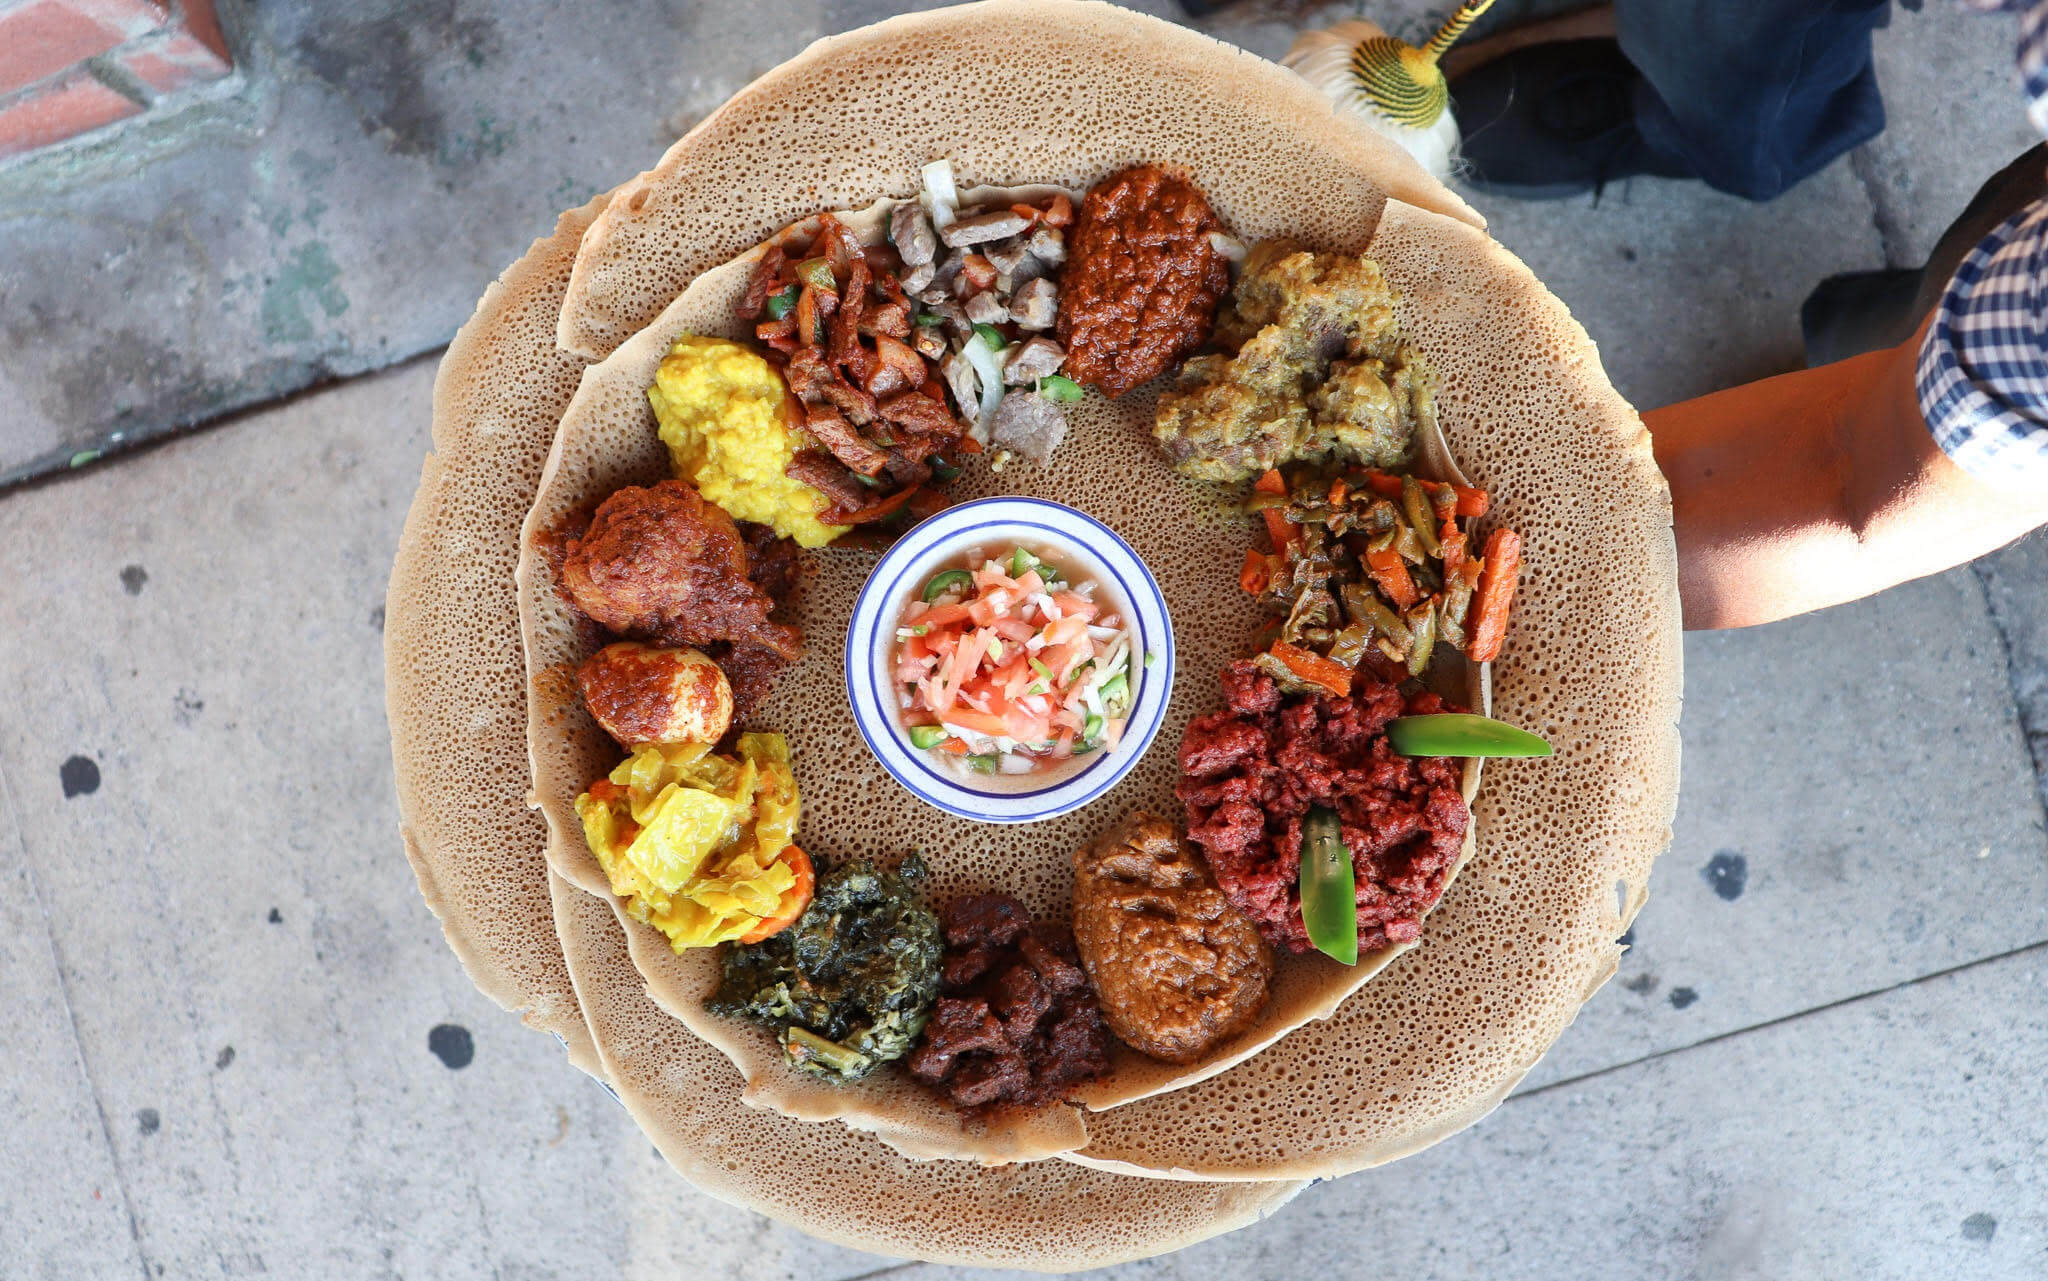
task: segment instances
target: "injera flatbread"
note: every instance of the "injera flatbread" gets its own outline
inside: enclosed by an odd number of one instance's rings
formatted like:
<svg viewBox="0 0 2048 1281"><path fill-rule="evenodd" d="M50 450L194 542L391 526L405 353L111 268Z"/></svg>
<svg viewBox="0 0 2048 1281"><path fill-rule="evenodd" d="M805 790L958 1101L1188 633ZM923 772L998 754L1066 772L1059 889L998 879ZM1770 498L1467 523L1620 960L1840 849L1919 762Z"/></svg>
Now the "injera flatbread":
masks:
<svg viewBox="0 0 2048 1281"><path fill-rule="evenodd" d="M617 964L617 926L599 901L569 890L601 932L574 930L585 964L574 980L557 937L539 819L526 804L525 693L511 580L518 529L581 362L562 358L553 346L554 318L577 241L595 206L569 213L488 291L444 358L436 387L434 444L401 541L387 602L387 702L405 848L423 892L463 966L484 993L565 1041L572 1063L607 1079L577 997L577 983L596 992L619 1074L613 1088L683 1175L714 1197L856 1248L984 1266L1073 1269L1165 1252L1254 1221L1282 1205L1304 1186L1298 1180L1222 1186L1191 1184L1185 1194L1161 1198L1156 1182L1051 1163L970 1178L968 1166L909 1165L870 1138L832 1127L810 1127L737 1106L738 1081L722 1058L651 1007L630 967ZM821 1138L847 1169L879 1170L892 1199L883 1206L806 1166ZM721 1141L738 1133L765 1141L735 1150Z"/></svg>
<svg viewBox="0 0 2048 1281"><path fill-rule="evenodd" d="M673 146L655 168L622 185L583 240L557 336L564 349L597 360L652 321L696 276L745 252L782 227L822 208L861 208L881 196L908 196L925 161L950 156L963 186L1028 176L1067 187L1142 160L1179 164L1201 175L1205 192L1224 221L1252 239L1290 230L1325 246L1361 242L1386 195L1483 225L1481 218L1397 146L1338 117L1329 101L1290 71L1199 33L1110 5L1069 0L990 0L893 19L819 42L750 84Z"/></svg>
<svg viewBox="0 0 2048 1281"><path fill-rule="evenodd" d="M840 643L876 553L831 549L804 554L812 571L799 599L808 655L778 678L773 696L745 720L748 726L787 732L805 809L797 839L813 857L830 861L922 849L934 874L927 893L936 905L960 894L995 890L1017 895L1040 919L1069 919L1072 854L1132 808L1175 814L1176 743L1187 719L1221 704L1217 674L1259 624L1257 605L1234 585L1252 527L1217 488L1178 478L1160 460L1150 434L1157 386L1111 401L1096 395L1070 407L1070 436L1045 469L1016 461L1000 475L975 462L949 491L958 499L1020 493L1066 502L1106 521L1133 544L1157 577L1175 623L1180 664L1165 727L1140 767L1107 795L1066 819L1010 828L954 818L930 808L895 783L861 741L845 691ZM746 337L733 311L760 250L701 275L658 320L587 371L565 416L526 527L520 567L520 606L532 692L531 731L535 795L549 824L549 865L581 889L609 898L610 885L585 840L574 797L617 764L621 751L585 711L573 675L598 644L566 603L544 533L627 484L653 484L671 471L645 392L675 337L684 333ZM1041 1158L1085 1145L1086 1124L1074 1107L1057 1105L995 1127L974 1121L900 1071L882 1071L853 1088L788 1067L775 1036L761 1025L714 1016L704 1007L719 979L719 956L707 948L675 954L655 930L633 921L627 931L656 1002L728 1054L747 1080L746 1101L807 1120L837 1120L873 1131L906 1155L1000 1162ZM1282 963L1259 1020L1191 1065L1168 1065L1116 1045L1109 1077L1075 1091L1086 1109L1114 1107L1206 1078L1258 1052L1304 1022L1325 1017L1413 942L1382 947L1348 968L1314 953ZM878 206L845 216L851 230L879 241L885 213ZM1467 764L1468 800L1480 774L1475 760ZM1463 704L1482 706L1475 688L1459 690Z"/></svg>
<svg viewBox="0 0 2048 1281"><path fill-rule="evenodd" d="M490 287L444 356L435 384L433 442L400 542L386 603L387 718L391 729L403 844L424 897L469 976L488 997L563 1040L576 1066L598 1074L597 1058L553 933L540 818L529 810L522 652L513 597L519 531L563 408L586 362L551 349L554 323L579 240L607 198L603 196L561 217L552 236L540 239ZM508 684L520 683L520 696L507 705Z"/></svg>
<svg viewBox="0 0 2048 1281"><path fill-rule="evenodd" d="M737 1102L742 1080L724 1057L654 1005L643 992L612 907L556 878L551 878L564 947L611 1079L622 1100L673 1166L701 1190L841 1244L885 1254L969 1266L1068 1271L1163 1253L1245 1225L1280 1207L1306 1184L1300 1181L1253 1183L1167 1182L1105 1174L1059 1160L990 1168L959 1161L910 1161L863 1133L842 1126L809 1124Z"/></svg>

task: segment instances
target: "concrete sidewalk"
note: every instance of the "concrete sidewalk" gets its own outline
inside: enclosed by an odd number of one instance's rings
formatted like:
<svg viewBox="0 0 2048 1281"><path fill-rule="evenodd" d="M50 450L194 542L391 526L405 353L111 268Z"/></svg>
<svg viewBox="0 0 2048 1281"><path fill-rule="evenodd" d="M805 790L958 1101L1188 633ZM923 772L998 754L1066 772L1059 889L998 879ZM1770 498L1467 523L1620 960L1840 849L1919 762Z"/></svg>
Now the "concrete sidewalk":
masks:
<svg viewBox="0 0 2048 1281"><path fill-rule="evenodd" d="M0 1108L0 1279L112 1277L767 1278L941 1275L828 1246L695 1194L670 1173L615 1102L467 984L399 856L380 688L383 585L426 444L432 356L258 410L152 450L0 496ZM1621 969L1517 1095L1478 1127L1406 1162L1314 1187L1267 1222L1177 1255L1105 1273L1128 1279L1372 1272L1416 1278L2041 1276L2048 1273L2048 1115L2038 1069L2048 1051L2048 542L2037 536L1982 562L1859 604L1751 632L1688 638L1684 789L1676 831ZM487 280L567 202L650 163L676 127L818 33L873 18L879 3L752 5L746 31L710 9L493 11L444 0L403 21L373 4L344 18L265 13L279 67L329 47L406 49L412 88L347 68L294 81L262 125L212 136L162 167L61 187L33 208L0 192L0 312L15 326L25 292L72 283L71 301L0 345L0 439L61 451L118 422L162 424L257 400L322 371L373 368L442 342ZM1593 202L1478 206L1585 323L1623 392L1650 405L1797 364L1796 303L1827 272L1916 262L1982 177L2030 143L2010 74L2010 22L1932 5L1879 38L1890 132L1774 205L1755 207L1687 184L1638 181ZM459 90L530 103L500 152L447 104ZM1252 3L1211 20L1218 34L1270 55L1295 28ZM604 72L617 127L574 138L561 111ZM401 211L489 209L393 236ZM230 155L270 186L209 190Z"/></svg>

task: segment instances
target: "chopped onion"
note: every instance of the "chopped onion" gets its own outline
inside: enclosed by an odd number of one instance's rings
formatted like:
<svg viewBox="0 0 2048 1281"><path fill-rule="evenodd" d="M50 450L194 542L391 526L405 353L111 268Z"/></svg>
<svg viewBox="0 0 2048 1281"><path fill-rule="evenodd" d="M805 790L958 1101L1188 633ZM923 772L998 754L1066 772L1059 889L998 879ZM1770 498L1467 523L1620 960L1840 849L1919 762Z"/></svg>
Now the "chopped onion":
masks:
<svg viewBox="0 0 2048 1281"><path fill-rule="evenodd" d="M1247 248L1242 242L1220 231L1212 231L1209 235L1211 246L1222 256L1234 265L1243 263L1247 256Z"/></svg>
<svg viewBox="0 0 2048 1281"><path fill-rule="evenodd" d="M1035 763L1030 757L1011 753L1005 753L998 758L997 766L1000 773L1012 775L1029 774L1035 767Z"/></svg>
<svg viewBox="0 0 2048 1281"><path fill-rule="evenodd" d="M974 438L985 446L988 442L993 418L1004 394L1003 376L994 352L981 335L976 334L963 345L961 352L973 367L980 380L980 405L973 430Z"/></svg>
<svg viewBox="0 0 2048 1281"><path fill-rule="evenodd" d="M922 168L923 201L936 229L944 229L955 221L959 200L950 160L942 158L929 163Z"/></svg>

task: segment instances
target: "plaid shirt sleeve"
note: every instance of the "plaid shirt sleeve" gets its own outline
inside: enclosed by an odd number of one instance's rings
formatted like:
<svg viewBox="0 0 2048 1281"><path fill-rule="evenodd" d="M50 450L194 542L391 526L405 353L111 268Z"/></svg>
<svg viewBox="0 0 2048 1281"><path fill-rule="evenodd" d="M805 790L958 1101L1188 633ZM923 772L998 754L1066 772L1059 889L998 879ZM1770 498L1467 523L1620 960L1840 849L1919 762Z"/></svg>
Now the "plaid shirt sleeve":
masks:
<svg viewBox="0 0 2048 1281"><path fill-rule="evenodd" d="M1944 291L1919 353L1916 380L1921 409L1938 445L1961 467L1990 484L2048 493L2048 201L2038 201L1997 227L1965 257ZM2023 9L2017 55L2019 76L2028 99L2028 115L2039 130L2048 134L2048 1L2000 6Z"/></svg>

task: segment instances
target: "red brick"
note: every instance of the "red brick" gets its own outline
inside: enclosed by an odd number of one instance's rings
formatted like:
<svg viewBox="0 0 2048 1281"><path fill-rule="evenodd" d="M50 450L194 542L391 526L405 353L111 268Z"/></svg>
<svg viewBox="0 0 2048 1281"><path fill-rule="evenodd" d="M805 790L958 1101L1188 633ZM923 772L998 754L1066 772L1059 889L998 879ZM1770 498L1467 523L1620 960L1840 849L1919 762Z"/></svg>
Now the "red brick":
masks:
<svg viewBox="0 0 2048 1281"><path fill-rule="evenodd" d="M214 0L184 0L180 17L183 27L194 37L215 53L224 64L231 63L232 57L216 15Z"/></svg>
<svg viewBox="0 0 2048 1281"><path fill-rule="evenodd" d="M125 36L119 27L101 22L63 0L35 0L0 14L0 94L23 88L116 46Z"/></svg>
<svg viewBox="0 0 2048 1281"><path fill-rule="evenodd" d="M0 104L0 157L13 156L67 139L135 114L141 109L135 102L97 81L81 68L60 76Z"/></svg>
<svg viewBox="0 0 2048 1281"><path fill-rule="evenodd" d="M164 37L137 43L121 49L113 55L114 60L155 93L167 94L194 84L217 80L231 73L232 65L190 31L174 29Z"/></svg>

